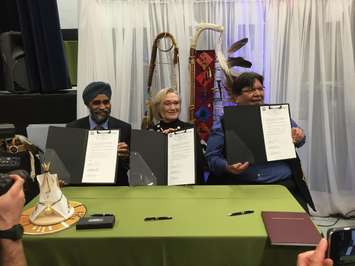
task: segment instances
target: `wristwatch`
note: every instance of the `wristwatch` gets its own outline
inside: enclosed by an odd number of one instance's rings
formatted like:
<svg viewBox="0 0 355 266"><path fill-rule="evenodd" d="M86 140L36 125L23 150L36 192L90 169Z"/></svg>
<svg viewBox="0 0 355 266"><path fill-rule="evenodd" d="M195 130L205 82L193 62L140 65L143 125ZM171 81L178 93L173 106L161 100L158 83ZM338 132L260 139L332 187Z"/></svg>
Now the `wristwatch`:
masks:
<svg viewBox="0 0 355 266"><path fill-rule="evenodd" d="M12 228L5 230L0 230L0 239L5 239L18 240L22 238L23 232L23 228L21 224L17 224L12 227Z"/></svg>

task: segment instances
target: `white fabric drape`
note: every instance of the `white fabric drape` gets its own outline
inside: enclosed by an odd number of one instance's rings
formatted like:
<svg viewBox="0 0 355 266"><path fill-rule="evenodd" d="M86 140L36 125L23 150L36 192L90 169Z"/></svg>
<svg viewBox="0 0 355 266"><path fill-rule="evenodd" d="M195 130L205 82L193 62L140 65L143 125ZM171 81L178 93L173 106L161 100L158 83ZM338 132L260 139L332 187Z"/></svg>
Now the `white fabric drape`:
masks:
<svg viewBox="0 0 355 266"><path fill-rule="evenodd" d="M233 42L245 37L249 37L249 43L237 53L253 63L252 70L264 74L267 89L266 102L289 102L293 119L306 131L308 143L299 151L303 162L303 166L320 214L345 213L355 208L355 109L354 105L355 99L354 87L355 81L353 44L354 40L354 0L215 0L209 1L181 0L79 0L78 118L86 115L87 111L81 99L81 92L90 81L101 80L109 82L113 88L112 115L131 123L134 128L139 128L143 116L148 74L148 67L153 40L158 33L167 31L175 36L180 52L180 64L182 107L182 119L187 120L189 101L189 79L188 66L189 48L194 28L198 23L206 22L224 25L224 50ZM153 86L155 91L170 84L170 68L165 63L169 61L169 56L160 54ZM218 33L208 32L203 34L197 46L201 49L214 49Z"/></svg>
<svg viewBox="0 0 355 266"><path fill-rule="evenodd" d="M355 208L355 77L353 41L355 37L353 25L354 17L353 9L354 1L350 0L293 0L269 0L266 4L266 66L266 75L269 81L271 102L290 102L292 117L305 129L307 137L307 145L300 149L303 166L319 215L325 215L332 213L339 213L346 214Z"/></svg>
<svg viewBox="0 0 355 266"><path fill-rule="evenodd" d="M224 44L225 48L247 35L251 41L241 52L245 58L253 62L253 70L263 73L264 32L263 5L261 1L240 0L236 1L202 1L180 0L153 1L139 0L80 0L79 5L79 36L78 77L78 118L87 114L86 108L81 99L81 94L86 85L91 81L98 80L109 82L113 88L112 109L113 115L131 123L134 128L139 128L144 112L144 102L147 84L149 63L152 46L154 39L160 32L167 31L175 36L179 49L182 107L181 118L187 120L189 101L189 76L188 67L189 49L194 29L197 24L206 22L224 25ZM171 81L169 65L169 54L158 53L157 61L158 61L153 82L153 91L171 85ZM218 34L210 31L202 34L198 44L198 49L215 49Z"/></svg>

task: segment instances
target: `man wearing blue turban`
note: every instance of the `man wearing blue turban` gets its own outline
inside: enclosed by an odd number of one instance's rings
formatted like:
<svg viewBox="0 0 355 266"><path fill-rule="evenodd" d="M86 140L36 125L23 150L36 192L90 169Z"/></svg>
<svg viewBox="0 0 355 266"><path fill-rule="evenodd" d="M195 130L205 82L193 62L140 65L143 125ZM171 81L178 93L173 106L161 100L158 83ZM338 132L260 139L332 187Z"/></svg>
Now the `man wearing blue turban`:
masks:
<svg viewBox="0 0 355 266"><path fill-rule="evenodd" d="M120 133L119 135L120 139L117 147L119 159L118 162L118 169L116 172L116 183L119 185L128 185L128 179L127 172L129 168L129 151L131 132L131 125L125 122L110 116L111 110L111 102L110 102L112 93L110 85L104 82L98 81L89 84L85 89L82 96L85 104L88 108L90 112L90 115L67 124L67 127L79 128L97 130L102 130L119 129Z"/></svg>

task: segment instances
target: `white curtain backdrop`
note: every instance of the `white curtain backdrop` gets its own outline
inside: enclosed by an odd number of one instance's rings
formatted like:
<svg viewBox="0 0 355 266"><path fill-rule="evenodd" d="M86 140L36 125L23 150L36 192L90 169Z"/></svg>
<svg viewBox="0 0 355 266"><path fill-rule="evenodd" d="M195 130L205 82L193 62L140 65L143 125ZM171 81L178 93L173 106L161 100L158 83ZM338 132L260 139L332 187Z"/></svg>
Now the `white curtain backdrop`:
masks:
<svg viewBox="0 0 355 266"><path fill-rule="evenodd" d="M326 215L332 213L348 214L354 216L355 212L348 213L355 209L355 92L354 43L355 37L353 24L354 18L354 1L350 0L267 0L266 5L266 32L265 49L266 57L265 74L269 81L271 102L290 102L292 116L306 132L307 138L307 144L300 149L303 166L319 215Z"/></svg>
<svg viewBox="0 0 355 266"><path fill-rule="evenodd" d="M79 0L79 36L78 77L78 118L88 113L81 99L81 93L88 83L95 80L101 80L109 82L113 88L112 109L113 115L131 123L134 128L139 128L144 112L144 99L147 85L149 61L153 42L155 38L160 32L167 31L174 35L179 48L180 58L181 92L182 100L182 118L187 120L189 101L189 81L188 62L191 39L196 25L205 22L221 24L225 27L224 36L224 47L228 47L234 42L244 37L249 37L250 43L240 51L243 56L253 62L255 71L263 72L264 58L264 5L260 0L256 1L245 0L229 1L153 0ZM158 53L158 63L153 82L153 91L170 85L170 71L165 63L169 62L167 54ZM215 49L218 33L207 31L202 34L198 44L198 49Z"/></svg>
<svg viewBox="0 0 355 266"><path fill-rule="evenodd" d="M252 70L264 74L267 89L266 102L289 102L293 119L306 131L307 143L299 152L303 162L303 167L320 215L332 213L346 213L355 208L355 77L353 44L355 39L354 28L354 0L208 0L79 0L78 118L86 115L87 111L80 94L90 81L99 80L109 82L113 88L112 115L131 123L134 128L139 128L143 117L151 49L155 37L159 32L167 31L175 36L180 52L180 62L182 109L182 119L187 120L190 94L188 64L189 48L195 26L199 23L206 22L224 25L224 50L234 42L247 36L250 42L237 53L253 63ZM153 91L170 85L169 56L165 54L158 54L156 72L153 84ZM214 49L218 34L213 32L204 32L198 44L198 49Z"/></svg>

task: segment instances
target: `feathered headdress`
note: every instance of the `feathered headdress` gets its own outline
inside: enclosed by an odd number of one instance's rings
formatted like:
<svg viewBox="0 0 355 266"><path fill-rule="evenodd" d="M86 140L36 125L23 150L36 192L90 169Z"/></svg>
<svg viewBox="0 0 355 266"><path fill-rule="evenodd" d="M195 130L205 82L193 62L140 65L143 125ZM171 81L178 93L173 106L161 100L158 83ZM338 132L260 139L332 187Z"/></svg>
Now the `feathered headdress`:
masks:
<svg viewBox="0 0 355 266"><path fill-rule="evenodd" d="M237 66L242 67L249 68L253 65L250 61L246 60L242 57L235 57L229 56L230 55L234 53L243 47L248 42L248 38L244 38L234 43L230 46L228 50L228 59L226 60L223 53L222 48L222 40L220 37L216 50L217 58L221 68L225 75L226 79L226 87L230 93L233 82L233 79L238 76L238 73L232 70L232 68Z"/></svg>

